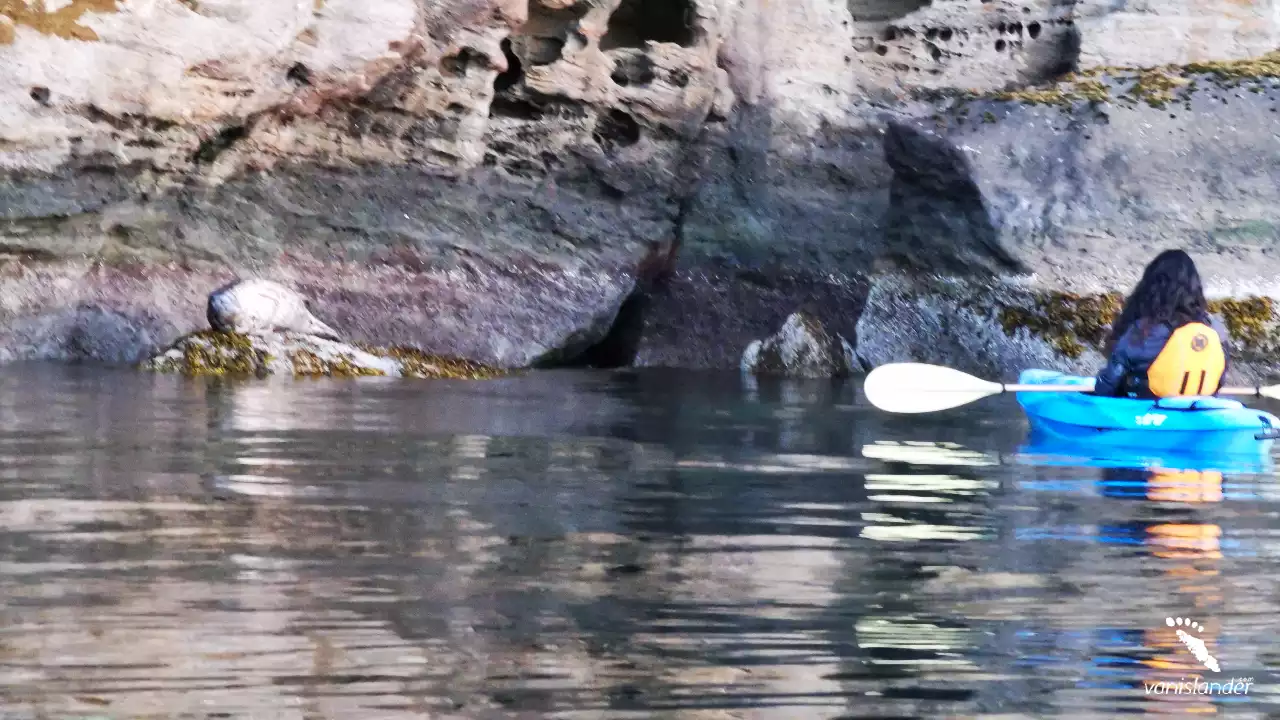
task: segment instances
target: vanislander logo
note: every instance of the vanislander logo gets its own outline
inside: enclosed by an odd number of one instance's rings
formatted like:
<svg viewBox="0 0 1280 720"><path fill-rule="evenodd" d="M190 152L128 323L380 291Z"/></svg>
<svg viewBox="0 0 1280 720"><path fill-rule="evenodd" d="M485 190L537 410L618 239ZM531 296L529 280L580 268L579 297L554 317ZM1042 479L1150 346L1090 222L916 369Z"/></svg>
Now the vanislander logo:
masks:
<svg viewBox="0 0 1280 720"><path fill-rule="evenodd" d="M1190 679L1184 678L1178 681L1144 681L1144 687L1147 694L1208 695L1218 694L1225 695L1244 695L1249 693L1254 678L1232 678L1223 682L1206 682L1200 677ZM1202 666L1214 672L1220 672L1220 665L1215 657L1210 653L1206 644L1199 636L1205 628L1190 618L1181 618L1167 617L1165 621L1167 626L1172 628L1180 641Z"/></svg>
<svg viewBox="0 0 1280 720"><path fill-rule="evenodd" d="M1220 672L1220 667L1216 659L1208 653L1207 647L1203 640L1187 632L1183 626L1198 633L1202 631L1204 627L1190 619L1166 617L1166 624L1170 627L1176 627L1175 631L1178 637L1199 662L1207 668L1215 672Z"/></svg>
<svg viewBox="0 0 1280 720"><path fill-rule="evenodd" d="M1253 683L1253 678L1233 678L1224 682L1206 682L1197 677L1189 680L1185 678L1179 681L1144 681L1144 687L1147 695L1247 695Z"/></svg>

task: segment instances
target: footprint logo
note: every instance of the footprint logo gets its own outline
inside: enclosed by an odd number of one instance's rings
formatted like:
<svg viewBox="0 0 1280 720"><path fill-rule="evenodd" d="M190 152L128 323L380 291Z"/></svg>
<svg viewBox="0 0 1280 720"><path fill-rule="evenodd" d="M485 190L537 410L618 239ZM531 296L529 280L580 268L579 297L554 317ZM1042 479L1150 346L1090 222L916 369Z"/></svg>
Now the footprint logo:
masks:
<svg viewBox="0 0 1280 720"><path fill-rule="evenodd" d="M1180 618L1166 617L1166 625L1175 628L1175 632L1180 640L1202 665L1215 672L1220 672L1220 667L1216 659L1208 652L1204 641L1191 632L1198 634L1205 630L1203 626L1189 618Z"/></svg>

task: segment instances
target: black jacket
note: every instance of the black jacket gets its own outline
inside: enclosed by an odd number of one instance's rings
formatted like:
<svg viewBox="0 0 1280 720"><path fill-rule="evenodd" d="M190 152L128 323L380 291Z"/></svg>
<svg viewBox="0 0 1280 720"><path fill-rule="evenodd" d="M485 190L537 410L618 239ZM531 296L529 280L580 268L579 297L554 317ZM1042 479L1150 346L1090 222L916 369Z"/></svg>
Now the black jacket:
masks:
<svg viewBox="0 0 1280 720"><path fill-rule="evenodd" d="M1163 349L1174 329L1166 324L1157 325L1151 329L1144 339L1136 323L1119 338L1106 366L1099 372L1095 381L1094 394L1105 396L1125 396L1132 394L1141 397L1152 397L1146 386L1146 372ZM1218 318L1210 316L1207 323L1218 333L1225 356L1223 383L1230 366L1229 335Z"/></svg>

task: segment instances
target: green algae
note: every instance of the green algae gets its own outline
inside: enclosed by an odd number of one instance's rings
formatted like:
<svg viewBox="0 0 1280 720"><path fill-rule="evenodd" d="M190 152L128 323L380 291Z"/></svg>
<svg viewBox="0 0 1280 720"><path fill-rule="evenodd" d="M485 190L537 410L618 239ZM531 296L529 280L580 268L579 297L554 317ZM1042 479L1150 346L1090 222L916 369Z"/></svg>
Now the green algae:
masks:
<svg viewBox="0 0 1280 720"><path fill-rule="evenodd" d="M1006 335L1012 336L1022 328L1049 343L1067 358L1077 359L1088 349L1101 351L1114 320L1122 308L1124 297L1117 292L1084 295L1054 291L1038 293L1025 305L1004 304L997 309L998 320ZM1280 320L1277 316L1274 301L1269 297L1249 296L1208 301L1208 311L1221 317L1227 330L1234 350L1245 360L1272 360L1280 351Z"/></svg>

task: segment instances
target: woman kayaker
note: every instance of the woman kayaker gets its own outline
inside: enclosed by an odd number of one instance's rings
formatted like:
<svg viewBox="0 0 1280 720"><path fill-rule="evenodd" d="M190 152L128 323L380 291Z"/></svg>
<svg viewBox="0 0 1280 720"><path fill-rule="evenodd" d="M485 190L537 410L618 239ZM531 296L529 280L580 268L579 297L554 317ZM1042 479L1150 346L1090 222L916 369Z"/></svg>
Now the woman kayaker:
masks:
<svg viewBox="0 0 1280 720"><path fill-rule="evenodd" d="M1190 256L1181 250L1169 250L1159 254L1148 266L1114 323L1105 347L1108 363L1096 376L1094 395L1139 397L1143 398L1216 394L1229 365L1228 335L1221 323L1209 315L1200 276Z"/></svg>

